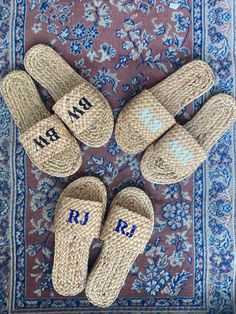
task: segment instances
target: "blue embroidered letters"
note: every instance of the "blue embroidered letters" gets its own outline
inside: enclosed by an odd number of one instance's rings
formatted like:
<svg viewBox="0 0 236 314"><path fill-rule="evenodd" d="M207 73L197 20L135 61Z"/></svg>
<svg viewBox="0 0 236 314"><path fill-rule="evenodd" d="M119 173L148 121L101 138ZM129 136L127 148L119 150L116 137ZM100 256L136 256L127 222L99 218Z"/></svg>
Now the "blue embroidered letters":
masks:
<svg viewBox="0 0 236 314"><path fill-rule="evenodd" d="M163 124L154 113L150 113L148 109L146 108L145 107L142 111L141 116L140 118L143 123L149 128L152 133L156 133L161 127L162 129Z"/></svg>
<svg viewBox="0 0 236 314"><path fill-rule="evenodd" d="M78 220L79 216L80 218L81 213L76 210L70 209L70 211L68 221L69 223L73 223L82 225L86 225L88 221L89 216L89 212L84 212L83 216L84 216L82 220Z"/></svg>
<svg viewBox="0 0 236 314"><path fill-rule="evenodd" d="M73 123L81 117L85 112L85 111L89 110L92 106L92 104L84 97L80 99L79 104L79 106L82 108L79 108L75 106L73 106L73 110L72 111L68 110L68 113L72 123Z"/></svg>
<svg viewBox="0 0 236 314"><path fill-rule="evenodd" d="M186 149L184 147L178 140L174 140L170 142L170 146L172 151L178 158L182 164L186 164L187 163L192 159L193 155L193 154Z"/></svg>
<svg viewBox="0 0 236 314"><path fill-rule="evenodd" d="M115 231L124 235L128 237L128 238L132 238L135 232L136 228L135 224L134 226L133 224L131 228L128 228L129 226L127 222L121 219L119 219L116 227L114 230ZM126 231L126 229L128 229L131 231Z"/></svg>

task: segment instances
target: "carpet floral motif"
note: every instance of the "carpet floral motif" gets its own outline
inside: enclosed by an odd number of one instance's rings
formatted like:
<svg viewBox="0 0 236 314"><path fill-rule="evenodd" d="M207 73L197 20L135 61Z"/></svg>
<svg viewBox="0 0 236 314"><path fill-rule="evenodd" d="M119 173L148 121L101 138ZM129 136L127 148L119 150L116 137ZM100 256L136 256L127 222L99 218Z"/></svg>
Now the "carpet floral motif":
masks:
<svg viewBox="0 0 236 314"><path fill-rule="evenodd" d="M234 293L235 236L234 229L235 179L234 170L235 132L234 128L225 133L212 149L206 162L190 177L177 184L163 185L150 184L142 177L139 166L141 155L126 154L117 146L114 137L101 149L93 149L81 144L84 162L79 173L65 180L48 176L31 164L18 140L18 133L4 101L0 98L0 289L0 313L58 312L63 313L78 311L82 313L102 312L92 306L83 294L73 298L61 298L53 289L51 279L54 245L54 239L52 230L55 205L63 189L68 183L82 175L96 175L106 184L109 194L109 203L118 191L127 186L137 186L146 191L152 199L155 209L155 224L152 237L144 252L134 263L119 297L108 311L128 313L139 310L151 313L163 312L167 310L204 313L233 313ZM235 64L234 53L234 18L235 5L232 0L210 0L206 1L172 0L65 1L53 0L2 0L0 4L0 69L2 77L12 69L23 69L23 58L26 51L35 44L44 43L54 48L86 79L103 93L111 103L115 118L131 98L145 88L149 88L192 59L205 59L211 66L216 76L216 83L210 93L224 92L232 94L235 81L233 69ZM183 124L201 107L205 99L202 97L179 113L177 120ZM91 268L101 248L101 242L95 241L91 249ZM50 109L53 101L46 91L38 86L41 96Z"/></svg>

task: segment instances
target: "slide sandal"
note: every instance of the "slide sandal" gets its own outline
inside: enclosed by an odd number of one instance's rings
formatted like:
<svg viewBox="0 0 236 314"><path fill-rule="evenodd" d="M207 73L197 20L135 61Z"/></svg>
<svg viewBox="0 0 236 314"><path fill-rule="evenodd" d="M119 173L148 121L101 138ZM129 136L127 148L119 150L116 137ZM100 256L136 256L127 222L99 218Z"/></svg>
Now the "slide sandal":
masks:
<svg viewBox="0 0 236 314"><path fill-rule="evenodd" d="M91 303L100 307L107 307L113 303L117 297L125 281L129 271L133 263L139 254L143 252L152 232L154 221L154 210L150 199L141 189L130 187L119 192L112 202L110 211L100 238L104 241L102 250L94 267L88 278L85 290L87 296Z"/></svg>
<svg viewBox="0 0 236 314"><path fill-rule="evenodd" d="M167 184L179 182L192 173L203 161L207 159L207 154L214 144L230 126L235 121L236 115L236 103L234 98L225 94L219 94L210 98L194 117L193 119L183 126L176 125L171 129L159 140L147 149L141 161L141 171L145 179L151 182L159 184Z"/></svg>
<svg viewBox="0 0 236 314"><path fill-rule="evenodd" d="M144 90L130 101L121 112L116 123L115 133L115 137L118 144L125 152L133 154L144 151L150 144L156 140L176 123L174 116L184 107L189 103L207 92L214 85L214 76L210 67L204 61L193 61L185 65L158 84L148 90Z"/></svg>
<svg viewBox="0 0 236 314"><path fill-rule="evenodd" d="M75 137L85 144L92 147L99 147L106 143L112 135L114 124L113 114L110 106L107 100L98 90L79 75L53 49L45 45L40 44L31 48L25 55L24 64L27 72L47 90L48 90L56 102L53 108L54 111L73 133Z"/></svg>
<svg viewBox="0 0 236 314"><path fill-rule="evenodd" d="M12 71L1 81L1 93L6 103L19 130L20 136L20 140L32 162L39 168L50 175L61 177L65 177L73 174L80 168L82 161L80 149L78 144L75 139L60 120L55 114L51 115L49 111L45 107L42 102L32 79L25 71Z"/></svg>
<svg viewBox="0 0 236 314"><path fill-rule="evenodd" d="M98 178L92 177L82 177L70 184L63 192L60 197L56 206L54 222L55 244L54 260L52 274L52 280L54 288L59 294L66 296L73 296L79 294L84 288L87 277L89 253L90 246L94 238L99 238L102 219L105 212L107 200L107 194L105 186Z"/></svg>

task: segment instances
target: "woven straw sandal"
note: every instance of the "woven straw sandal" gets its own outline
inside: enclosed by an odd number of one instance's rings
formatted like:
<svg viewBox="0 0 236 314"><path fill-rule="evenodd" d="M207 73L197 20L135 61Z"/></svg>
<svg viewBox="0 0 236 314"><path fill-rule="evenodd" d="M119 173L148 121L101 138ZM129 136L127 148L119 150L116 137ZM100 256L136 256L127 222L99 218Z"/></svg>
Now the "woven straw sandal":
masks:
<svg viewBox="0 0 236 314"><path fill-rule="evenodd" d="M236 118L236 103L234 98L225 94L219 94L210 98L206 103L194 117L185 126L176 125L170 130L158 141L150 146L146 151L141 161L141 170L145 179L154 183L161 184L166 184L179 182L191 174L207 158L207 154L214 144L220 137L230 126Z"/></svg>
<svg viewBox="0 0 236 314"><path fill-rule="evenodd" d="M55 246L54 261L52 273L52 278L54 289L60 294L66 296L73 296L78 294L84 289L87 276L89 251L93 238L99 238L102 219L105 212L107 200L107 195L105 186L98 178L92 177L82 177L72 183L64 190L59 199L56 207L54 227L55 235Z"/></svg>
<svg viewBox="0 0 236 314"><path fill-rule="evenodd" d="M91 147L99 147L106 143L112 135L114 124L113 114L110 106L107 100L98 90L79 75L51 48L44 45L40 44L33 47L26 53L24 61L25 67L28 73L46 89L47 89L56 102L52 109L68 127L77 139Z"/></svg>
<svg viewBox="0 0 236 314"><path fill-rule="evenodd" d="M120 113L116 124L115 133L115 137L118 144L125 152L132 154L142 152L176 123L174 116L184 107L190 102L204 94L211 88L214 83L214 76L210 67L204 61L194 61L185 65L176 72L172 74L160 83L148 90L145 90L131 100Z"/></svg>
<svg viewBox="0 0 236 314"><path fill-rule="evenodd" d="M93 269L88 278L85 290L87 296L91 303L100 307L107 307L113 303L117 297L124 283L130 269L133 263L139 254L143 252L146 245L152 233L154 218L154 213L152 204L149 198L144 192L137 188L130 187L121 191L114 199L103 231L100 238L104 241L102 251Z"/></svg>
<svg viewBox="0 0 236 314"><path fill-rule="evenodd" d="M1 92L4 99L20 132L20 140L32 162L39 168L50 175L61 177L65 177L73 174L78 170L82 162L80 148L75 139L56 115L51 115L42 102L35 86L30 76L25 71L12 71L1 81Z"/></svg>

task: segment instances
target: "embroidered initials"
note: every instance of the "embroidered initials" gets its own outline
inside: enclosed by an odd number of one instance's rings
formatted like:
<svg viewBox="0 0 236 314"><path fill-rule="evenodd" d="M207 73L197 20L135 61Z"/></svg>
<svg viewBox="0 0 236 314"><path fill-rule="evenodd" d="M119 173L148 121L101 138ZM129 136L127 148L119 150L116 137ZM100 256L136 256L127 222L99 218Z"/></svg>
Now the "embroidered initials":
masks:
<svg viewBox="0 0 236 314"><path fill-rule="evenodd" d="M128 237L128 238L132 238L135 232L136 228L136 226L134 225L132 225L131 230L129 232L125 230L128 228L128 223L125 221L121 219L119 219L116 227L114 230L114 231L122 234Z"/></svg>
<svg viewBox="0 0 236 314"><path fill-rule="evenodd" d="M57 132L56 132L54 128L50 128L52 129L47 130L45 134L45 135L47 138L47 139L41 136L39 136L37 140L37 138L34 138L33 140L36 146L36 150L37 152L40 148L41 149L50 144L50 142L52 142L57 141L60 137Z"/></svg>
<svg viewBox="0 0 236 314"><path fill-rule="evenodd" d="M153 114L155 113L150 113L148 109L146 108L145 107L142 111L141 116L140 118L143 123L149 128L152 133L156 133L163 125L164 124L160 121L159 121L158 117Z"/></svg>
<svg viewBox="0 0 236 314"><path fill-rule="evenodd" d="M81 109L77 108L79 107L73 106L72 111L68 110L68 113L72 123L73 123L81 117L85 112L85 111L89 110L92 106L92 104L91 104L85 97L81 98L79 102L79 106L83 108Z"/></svg>
<svg viewBox="0 0 236 314"><path fill-rule="evenodd" d="M70 211L68 221L69 223L73 223L82 225L86 225L88 221L89 216L89 212L84 212L84 216L82 220L79 221L78 219L80 215L80 212L76 211L77 210L70 209Z"/></svg>
<svg viewBox="0 0 236 314"><path fill-rule="evenodd" d="M184 146L177 140L174 140L170 142L170 146L172 151L178 158L182 164L186 164L187 163L192 159L193 155L192 153L185 149L184 150Z"/></svg>

